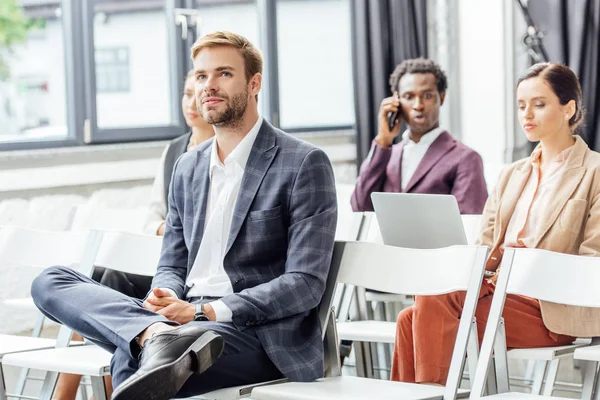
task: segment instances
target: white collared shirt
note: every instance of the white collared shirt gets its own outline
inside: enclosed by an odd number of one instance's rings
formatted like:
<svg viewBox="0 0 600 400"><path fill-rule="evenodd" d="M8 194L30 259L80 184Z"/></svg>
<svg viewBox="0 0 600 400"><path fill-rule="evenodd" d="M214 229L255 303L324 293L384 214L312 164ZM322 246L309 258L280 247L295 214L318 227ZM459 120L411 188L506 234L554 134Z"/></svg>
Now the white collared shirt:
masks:
<svg viewBox="0 0 600 400"><path fill-rule="evenodd" d="M203 296L220 297L233 293L232 285L223 265L227 243L229 236L234 208L236 203L245 169L249 156L263 121L263 117L259 116L258 120L248 133L222 163L218 156L218 145L216 137L212 147L209 174L210 182L206 208L204 234L195 260L186 282L187 286L191 287L187 294L187 298ZM222 301L211 302L218 322L231 322L232 312Z"/></svg>
<svg viewBox="0 0 600 400"><path fill-rule="evenodd" d="M430 131L423 136L417 144L410 137L409 129L403 133L404 148L403 149L401 167L401 188L403 189L407 186L422 160L430 146L439 136L444 130L443 128L439 127Z"/></svg>

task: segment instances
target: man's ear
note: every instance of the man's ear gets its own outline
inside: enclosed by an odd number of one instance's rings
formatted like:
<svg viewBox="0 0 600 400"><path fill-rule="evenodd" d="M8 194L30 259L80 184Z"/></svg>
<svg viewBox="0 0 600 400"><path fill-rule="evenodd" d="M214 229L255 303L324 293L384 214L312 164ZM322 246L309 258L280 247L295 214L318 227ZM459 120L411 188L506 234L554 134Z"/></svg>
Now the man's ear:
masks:
<svg viewBox="0 0 600 400"><path fill-rule="evenodd" d="M440 106L442 106L444 102L445 98L446 91L445 93L445 91L440 93Z"/></svg>
<svg viewBox="0 0 600 400"><path fill-rule="evenodd" d="M262 84L262 74L258 73L256 73L250 78L249 85L249 92L250 97L253 97L257 95L260 91Z"/></svg>

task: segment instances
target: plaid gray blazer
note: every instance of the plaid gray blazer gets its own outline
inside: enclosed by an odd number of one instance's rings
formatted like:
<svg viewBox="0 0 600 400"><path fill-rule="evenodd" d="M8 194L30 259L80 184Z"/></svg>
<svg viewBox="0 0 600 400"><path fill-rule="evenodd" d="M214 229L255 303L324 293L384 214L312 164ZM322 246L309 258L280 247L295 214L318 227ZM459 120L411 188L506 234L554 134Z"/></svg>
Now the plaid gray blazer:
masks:
<svg viewBox="0 0 600 400"><path fill-rule="evenodd" d="M310 381L323 376L323 346L316 308L323 295L332 256L337 215L337 207L334 177L330 161L323 151L287 134L264 121L255 142L247 163L234 213L224 261L224 268L231 281L234 293L221 299L233 312L233 323L239 330L254 329L270 359L288 379L298 381ZM165 234L160 262L151 287L171 288L181 298L185 298L186 289L185 282L194 262L202 239L209 184L209 163L213 139L180 156L175 166L170 189Z"/></svg>

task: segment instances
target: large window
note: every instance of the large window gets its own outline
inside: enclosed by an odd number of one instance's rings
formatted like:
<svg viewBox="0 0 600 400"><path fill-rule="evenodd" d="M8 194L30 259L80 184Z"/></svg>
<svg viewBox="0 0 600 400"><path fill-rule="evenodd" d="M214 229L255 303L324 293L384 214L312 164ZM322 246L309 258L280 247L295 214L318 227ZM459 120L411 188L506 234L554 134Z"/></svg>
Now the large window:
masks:
<svg viewBox="0 0 600 400"><path fill-rule="evenodd" d="M0 113L0 149L23 148L164 139L175 137L187 129L181 113L180 99L185 74L192 64L189 58L190 47L198 36L217 30L228 30L243 34L265 54L264 77L259 110L266 119L291 132L347 128L354 125L350 22L350 0L0 0Z"/></svg>
<svg viewBox="0 0 600 400"><path fill-rule="evenodd" d="M176 94L182 74L171 70L175 67L171 62L175 55L174 48L180 38L168 30L175 25L168 18L165 1L129 1L86 0L91 9L85 16L93 19L93 35L88 34L89 47L95 50L86 55L94 60L95 89L90 87L90 111L88 117L90 129L88 140L92 142L108 142L118 140L131 140L169 137L183 132L178 111L179 95Z"/></svg>
<svg viewBox="0 0 600 400"><path fill-rule="evenodd" d="M65 76L63 24L59 5L49 6L42 12L30 14L14 0L2 0L3 4L0 8L0 88L0 143L63 140L68 138Z"/></svg>
<svg viewBox="0 0 600 400"><path fill-rule="evenodd" d="M350 5L348 0L277 0L277 28L280 124L284 128L298 128L350 126L354 124L350 20Z"/></svg>

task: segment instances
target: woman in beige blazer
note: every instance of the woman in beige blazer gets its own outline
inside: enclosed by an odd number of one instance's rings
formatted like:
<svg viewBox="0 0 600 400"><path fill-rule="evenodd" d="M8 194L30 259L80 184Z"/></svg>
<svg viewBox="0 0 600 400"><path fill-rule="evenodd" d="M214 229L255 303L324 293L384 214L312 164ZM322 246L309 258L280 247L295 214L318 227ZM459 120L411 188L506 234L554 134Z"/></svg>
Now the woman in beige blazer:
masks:
<svg viewBox="0 0 600 400"><path fill-rule="evenodd" d="M528 139L540 143L528 158L515 162L504 169L484 208L481 235L477 243L491 248L486 268L491 271L497 270L505 247L539 248L562 253L596 256L600 250L600 154L589 149L581 137L574 135L583 118L581 87L575 74L565 65L544 63L533 65L517 83L517 97L519 121ZM396 339L391 379L400 381L445 384L465 295L464 291L438 296L416 296L415 305L402 311L398 318ZM542 347L570 344L576 336L600 336L600 310L554 304L516 295L508 295L503 313L508 347L517 348ZM494 290L494 279L483 283L476 313L479 338L481 342Z"/></svg>

